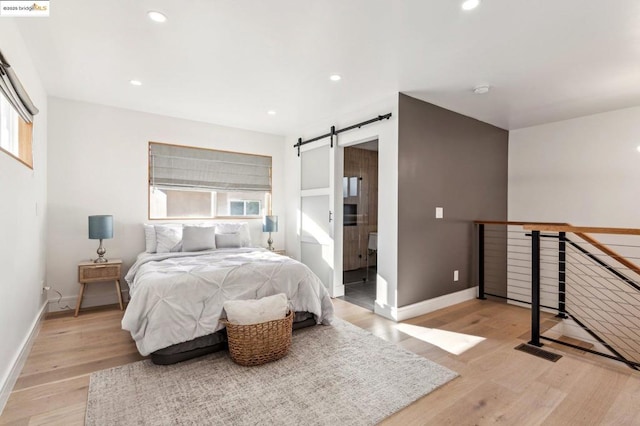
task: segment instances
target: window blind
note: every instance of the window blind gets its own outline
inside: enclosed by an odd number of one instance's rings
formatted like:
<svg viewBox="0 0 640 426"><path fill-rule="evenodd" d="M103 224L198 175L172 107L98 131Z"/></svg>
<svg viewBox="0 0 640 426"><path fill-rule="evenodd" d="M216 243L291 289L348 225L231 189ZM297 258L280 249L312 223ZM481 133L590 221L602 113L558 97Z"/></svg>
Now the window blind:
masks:
<svg viewBox="0 0 640 426"><path fill-rule="evenodd" d="M25 122L29 123L33 123L33 118L39 111L32 102L24 88L13 70L0 51L0 91L14 108Z"/></svg>
<svg viewBox="0 0 640 426"><path fill-rule="evenodd" d="M170 145L155 143L149 143L150 152L149 173L150 180L149 184L154 187L172 189L197 189L231 191L271 191L271 173L272 161L271 157L206 149Z"/></svg>

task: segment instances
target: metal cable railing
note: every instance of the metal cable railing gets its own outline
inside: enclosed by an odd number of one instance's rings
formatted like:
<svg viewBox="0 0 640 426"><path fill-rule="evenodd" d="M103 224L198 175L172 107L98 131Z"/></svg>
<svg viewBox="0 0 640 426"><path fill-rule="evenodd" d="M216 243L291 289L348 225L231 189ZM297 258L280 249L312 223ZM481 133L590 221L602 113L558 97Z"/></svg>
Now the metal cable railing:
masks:
<svg viewBox="0 0 640 426"><path fill-rule="evenodd" d="M611 234L607 234L606 246L587 235L585 231L602 234L606 229L573 228L565 224L532 224L501 222L478 222L478 272L479 298L496 297L518 304L532 305L532 338L530 344L541 346L540 339L549 341L621 361L636 369L640 366L640 266L640 230L624 230L637 233L621 236L615 228ZM540 309L557 314L557 322L545 322L545 329L541 330Z"/></svg>
<svg viewBox="0 0 640 426"><path fill-rule="evenodd" d="M518 303L531 304L531 239L521 227L495 225L486 227L484 233L484 258L485 262L484 271L484 295L504 298ZM552 310L557 308L557 295L558 258L557 245L553 247L553 242L543 241L540 265L541 267L541 283L542 303Z"/></svg>

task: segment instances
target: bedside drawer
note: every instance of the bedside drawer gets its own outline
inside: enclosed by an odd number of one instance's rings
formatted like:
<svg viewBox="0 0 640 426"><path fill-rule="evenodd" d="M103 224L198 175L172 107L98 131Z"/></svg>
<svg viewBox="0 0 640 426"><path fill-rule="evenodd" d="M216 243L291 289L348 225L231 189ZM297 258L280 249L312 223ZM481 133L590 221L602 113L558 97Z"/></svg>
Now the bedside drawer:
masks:
<svg viewBox="0 0 640 426"><path fill-rule="evenodd" d="M120 265L97 265L93 266L79 266L79 282L98 281L120 279Z"/></svg>

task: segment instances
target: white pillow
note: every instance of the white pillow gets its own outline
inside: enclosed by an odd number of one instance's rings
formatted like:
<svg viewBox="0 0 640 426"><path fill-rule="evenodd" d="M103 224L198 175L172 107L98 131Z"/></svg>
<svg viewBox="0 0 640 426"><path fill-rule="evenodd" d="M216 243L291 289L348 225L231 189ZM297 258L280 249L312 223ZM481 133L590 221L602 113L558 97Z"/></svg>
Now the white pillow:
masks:
<svg viewBox="0 0 640 426"><path fill-rule="evenodd" d="M285 318L288 308L288 300L286 294L282 293L255 300L231 300L224 302L223 307L226 312L228 321L233 324L242 325L247 325L260 323Z"/></svg>
<svg viewBox="0 0 640 426"><path fill-rule="evenodd" d="M234 233L230 234L215 234L215 241L216 247L221 249L224 248L238 248L242 247L241 237L239 233Z"/></svg>
<svg viewBox="0 0 640 426"><path fill-rule="evenodd" d="M177 252L181 251L182 243L182 226L178 227L169 225L155 225L157 245L157 253L162 253Z"/></svg>
<svg viewBox="0 0 640 426"><path fill-rule="evenodd" d="M247 222L217 222L216 225L216 234L229 234L238 233L240 237L240 241L241 247L251 247L251 239L250 235L249 226Z"/></svg>
<svg viewBox="0 0 640 426"><path fill-rule="evenodd" d="M144 224L145 240L145 253L155 253L157 249L156 231L154 225Z"/></svg>
<svg viewBox="0 0 640 426"><path fill-rule="evenodd" d="M183 225L182 242L182 252L191 252L214 249L216 248L216 233L215 235L216 228L212 226L207 227L203 226Z"/></svg>
<svg viewBox="0 0 640 426"><path fill-rule="evenodd" d="M170 224L160 224L156 225L148 224L143 224L145 235L145 253L157 253L157 244L156 227L182 228L182 224L168 223Z"/></svg>

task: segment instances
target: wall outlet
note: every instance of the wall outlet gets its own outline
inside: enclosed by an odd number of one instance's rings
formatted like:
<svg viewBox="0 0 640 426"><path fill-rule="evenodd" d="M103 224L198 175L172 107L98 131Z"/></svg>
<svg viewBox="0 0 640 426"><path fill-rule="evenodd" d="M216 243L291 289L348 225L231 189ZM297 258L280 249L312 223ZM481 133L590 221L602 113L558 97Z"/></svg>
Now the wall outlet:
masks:
<svg viewBox="0 0 640 426"><path fill-rule="evenodd" d="M453 279L454 283L455 281L459 281L459 272L458 270L454 270L453 275Z"/></svg>
<svg viewBox="0 0 640 426"><path fill-rule="evenodd" d="M443 207L436 207L435 213L435 217L436 219L440 219L443 218Z"/></svg>
<svg viewBox="0 0 640 426"><path fill-rule="evenodd" d="M43 294L51 289L51 287L46 285L44 280L42 280L41 283L41 289L42 294Z"/></svg>

